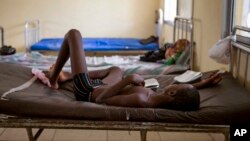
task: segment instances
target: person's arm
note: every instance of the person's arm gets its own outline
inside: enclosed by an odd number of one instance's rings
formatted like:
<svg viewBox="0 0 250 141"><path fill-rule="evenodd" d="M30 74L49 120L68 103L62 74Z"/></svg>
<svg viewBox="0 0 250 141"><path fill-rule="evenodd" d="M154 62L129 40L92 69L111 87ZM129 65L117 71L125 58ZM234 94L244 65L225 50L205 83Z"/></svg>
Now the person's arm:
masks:
<svg viewBox="0 0 250 141"><path fill-rule="evenodd" d="M112 97L116 95L118 95L119 91L128 85L132 84L133 85L140 86L144 86L144 80L141 76L134 74L132 75L130 75L121 80L116 83L112 85L106 89L99 95L96 97L95 102L98 103L103 103L105 99Z"/></svg>
<svg viewBox="0 0 250 141"><path fill-rule="evenodd" d="M198 89L204 88L207 87L213 86L219 83L222 79L219 73L215 73L213 74L209 77L200 81L196 83L190 84L192 85Z"/></svg>
<svg viewBox="0 0 250 141"><path fill-rule="evenodd" d="M111 74L115 74L120 73L118 74L123 74L122 70L118 67L112 66L114 67L112 67L105 69L99 70L89 71L88 73L90 78L93 79L102 79Z"/></svg>
<svg viewBox="0 0 250 141"><path fill-rule="evenodd" d="M90 78L93 79L101 79L108 75L110 70L110 68L106 69L99 70L89 71L88 73Z"/></svg>

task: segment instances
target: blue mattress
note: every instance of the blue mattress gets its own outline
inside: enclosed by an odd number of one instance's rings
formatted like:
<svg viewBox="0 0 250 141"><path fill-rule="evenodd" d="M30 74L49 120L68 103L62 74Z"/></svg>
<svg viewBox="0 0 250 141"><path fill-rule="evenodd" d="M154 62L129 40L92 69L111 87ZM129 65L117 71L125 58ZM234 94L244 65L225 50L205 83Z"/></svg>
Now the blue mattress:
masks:
<svg viewBox="0 0 250 141"><path fill-rule="evenodd" d="M82 39L85 52L86 51L124 51L143 50L157 50L158 48L158 44L156 43L151 43L146 45L142 45L139 41L140 41L140 39L132 38L85 38L83 39ZM37 43L31 46L31 50L36 51L59 51L62 43L63 42L63 38L47 38L41 40Z"/></svg>

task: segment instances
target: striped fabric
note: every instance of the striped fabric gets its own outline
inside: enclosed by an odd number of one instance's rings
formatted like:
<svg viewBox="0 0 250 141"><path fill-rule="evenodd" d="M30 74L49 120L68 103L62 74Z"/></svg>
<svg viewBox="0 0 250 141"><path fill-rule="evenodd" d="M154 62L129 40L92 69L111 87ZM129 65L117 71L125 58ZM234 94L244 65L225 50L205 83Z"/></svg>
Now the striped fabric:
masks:
<svg viewBox="0 0 250 141"><path fill-rule="evenodd" d="M91 93L95 87L96 87L103 84L101 80L97 79L93 80L90 79L87 73L78 73L80 74L76 74L73 78L74 88L74 92L76 99L76 100L81 101L91 101Z"/></svg>
<svg viewBox="0 0 250 141"><path fill-rule="evenodd" d="M105 85L104 84L100 79L96 79L92 80L91 78L90 82L93 88L95 88L101 85Z"/></svg>

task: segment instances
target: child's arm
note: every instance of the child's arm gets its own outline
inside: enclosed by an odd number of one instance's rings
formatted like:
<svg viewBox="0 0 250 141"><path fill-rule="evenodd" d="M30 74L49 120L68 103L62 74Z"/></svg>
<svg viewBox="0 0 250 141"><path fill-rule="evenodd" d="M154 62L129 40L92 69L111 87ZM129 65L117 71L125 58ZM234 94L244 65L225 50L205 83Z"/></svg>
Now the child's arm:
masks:
<svg viewBox="0 0 250 141"><path fill-rule="evenodd" d="M216 74L213 74L209 77L198 82L193 84L192 85L198 89L204 88L207 87L213 86L219 83L222 79L219 73L214 73Z"/></svg>
<svg viewBox="0 0 250 141"><path fill-rule="evenodd" d="M98 103L103 103L104 100L113 96L118 95L119 91L128 85L132 84L133 85L140 86L144 86L144 80L141 76L134 74L132 75L130 75L121 80L116 83L112 85L106 89L99 95L96 97L95 102Z"/></svg>
<svg viewBox="0 0 250 141"><path fill-rule="evenodd" d="M114 66L109 68L100 70L89 71L89 77L92 79L102 79L106 77L111 74L123 74L123 71L118 67L116 67Z"/></svg>

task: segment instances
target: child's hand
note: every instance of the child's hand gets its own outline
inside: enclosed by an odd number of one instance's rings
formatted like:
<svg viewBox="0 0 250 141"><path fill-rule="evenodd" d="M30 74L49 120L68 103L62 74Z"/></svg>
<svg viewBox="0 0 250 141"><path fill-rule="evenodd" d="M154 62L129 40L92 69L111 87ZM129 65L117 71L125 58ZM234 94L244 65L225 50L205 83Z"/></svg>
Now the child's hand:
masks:
<svg viewBox="0 0 250 141"><path fill-rule="evenodd" d="M137 74L133 74L126 77L126 78L129 83L134 85L137 86L144 86L145 85L144 78L141 76Z"/></svg>
<svg viewBox="0 0 250 141"><path fill-rule="evenodd" d="M205 81L207 85L212 86L217 85L222 79L221 75L218 73L214 73L210 75L209 78L205 79L204 81Z"/></svg>

